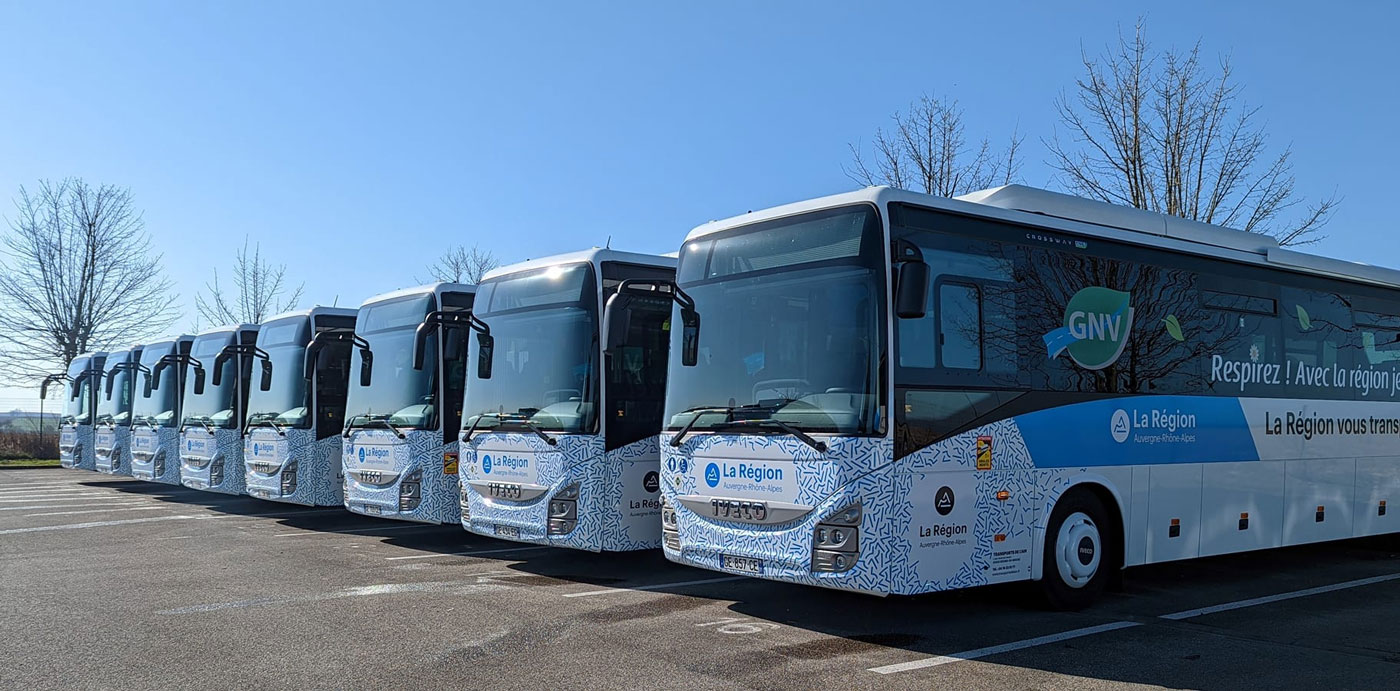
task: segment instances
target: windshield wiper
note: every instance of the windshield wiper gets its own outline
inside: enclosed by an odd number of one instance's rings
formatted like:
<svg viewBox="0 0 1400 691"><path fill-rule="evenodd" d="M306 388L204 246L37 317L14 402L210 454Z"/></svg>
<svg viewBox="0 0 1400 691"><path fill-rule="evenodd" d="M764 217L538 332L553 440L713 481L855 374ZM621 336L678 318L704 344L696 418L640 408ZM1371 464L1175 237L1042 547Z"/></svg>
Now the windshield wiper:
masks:
<svg viewBox="0 0 1400 691"><path fill-rule="evenodd" d="M716 427L766 426L777 427L785 433L795 437L817 451L823 453L828 449L827 444L814 438L797 427L783 421L773 418L766 418L762 419L738 420L729 420Z"/></svg>
<svg viewBox="0 0 1400 691"><path fill-rule="evenodd" d="M494 418L498 421L497 427L504 423L517 424L539 437L551 446L557 445L557 438L553 437L528 420L527 416L519 415L512 415L497 413L481 413L466 430L461 440L464 443L469 442L473 433L477 428L482 419L489 417Z"/></svg>
<svg viewBox="0 0 1400 691"><path fill-rule="evenodd" d="M268 413L258 413L253 415L255 417L260 415L267 416L249 423L248 428L262 426L267 426L272 428L281 436L286 436L285 428L276 424L275 419L276 415Z"/></svg>
<svg viewBox="0 0 1400 691"><path fill-rule="evenodd" d="M499 423L501 416L495 413L483 413L476 416L472 423L466 430L461 440L464 444L470 442L471 437L481 421L487 417L495 417Z"/></svg>
<svg viewBox="0 0 1400 691"><path fill-rule="evenodd" d="M188 422L192 422L203 426L211 435L215 435L215 429L209 421L207 417L201 416L194 416L186 419Z"/></svg>
<svg viewBox="0 0 1400 691"><path fill-rule="evenodd" d="M390 415L385 415L379 416L368 414L357 414L350 417L347 422L342 436L348 438L350 430L355 427L354 422L359 419L363 418L365 422L362 427L368 427L376 425L381 426L391 431L400 439L406 439L406 435L389 421Z"/></svg>
<svg viewBox="0 0 1400 691"><path fill-rule="evenodd" d="M682 412L687 412L694 413L694 417L671 439L670 444L674 447L679 447L685 437L692 429L701 416L708 413L725 413L730 416L736 408L724 406L715 406L713 407L701 407L689 409Z"/></svg>
<svg viewBox="0 0 1400 691"><path fill-rule="evenodd" d="M144 424L154 431L159 431L157 426L152 422L150 416L142 416L138 418L138 422Z"/></svg>

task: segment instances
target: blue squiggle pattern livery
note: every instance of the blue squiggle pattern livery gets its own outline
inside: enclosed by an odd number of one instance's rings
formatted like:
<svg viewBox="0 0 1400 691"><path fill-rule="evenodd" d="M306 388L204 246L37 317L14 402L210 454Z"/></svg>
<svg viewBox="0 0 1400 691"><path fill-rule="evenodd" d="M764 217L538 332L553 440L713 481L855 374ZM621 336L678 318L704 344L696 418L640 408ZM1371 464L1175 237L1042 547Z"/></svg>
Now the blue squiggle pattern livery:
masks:
<svg viewBox="0 0 1400 691"><path fill-rule="evenodd" d="M181 484L190 488L227 494L242 495L245 489L245 479L242 454L243 448L241 435L237 429L215 428L212 435L207 430L197 427L189 427L181 432L180 446L181 450ZM212 440L214 452L210 457L189 453L191 440ZM223 482L215 483L211 482L212 471L217 463L223 463Z"/></svg>
<svg viewBox="0 0 1400 691"><path fill-rule="evenodd" d="M98 472L120 476L131 476L131 470L129 450L130 446L130 428L125 426L97 429L94 433L94 445L96 461L95 468ZM98 441L107 435L111 435L110 444L104 443L99 445Z"/></svg>
<svg viewBox="0 0 1400 691"><path fill-rule="evenodd" d="M130 438L131 458L131 475L138 479L180 486L179 433L175 427L159 427L155 429L142 425L133 430Z"/></svg>
<svg viewBox="0 0 1400 691"><path fill-rule="evenodd" d="M657 493L647 492L643 486L646 474L658 470L657 437L652 437L606 452L600 435L556 435L557 444L552 446L531 433L477 433L463 449L462 466L463 493L470 514L462 519L463 528L474 533L499 537L496 526L508 526L519 530L517 541L593 551L624 551L656 548L660 543L660 514ZM486 497L466 483L492 480L483 458L504 453L527 459L535 465L533 483L550 488L544 495L528 502L513 502ZM575 530L563 535L547 535L549 500L560 490L574 482L580 483Z"/></svg>
<svg viewBox="0 0 1400 691"><path fill-rule="evenodd" d="M373 516L431 523L460 523L460 498L457 475L444 473L444 455L457 453L458 441L443 444L441 432L433 430L405 430L406 440L399 440L390 430L370 429L355 429L344 443L342 459L345 475L344 501L346 508L354 512ZM375 484L358 481L352 475L358 463L354 450L361 441L392 445L392 469L386 471L383 483ZM422 469L421 502L417 509L404 512L398 510L401 477L415 469Z"/></svg>
<svg viewBox="0 0 1400 691"><path fill-rule="evenodd" d="M94 440L94 428L90 425L79 425L67 424L60 427L60 466L67 468L73 468L85 470L96 470L96 462ZM65 433L73 436L74 443L71 447L62 443Z"/></svg>
<svg viewBox="0 0 1400 691"><path fill-rule="evenodd" d="M286 428L284 438L271 428L260 427L249 430L244 442L245 480L247 494L263 499L312 506L343 506L344 481L340 456L343 440L337 434L317 441L313 429ZM253 444L269 444L276 449L276 468L266 473L257 471L253 464L256 459ZM286 464L295 460L296 489L290 494L282 495L282 473L286 472Z"/></svg>
<svg viewBox="0 0 1400 691"><path fill-rule="evenodd" d="M763 577L829 587L878 593L911 594L1029 578L1038 507L1053 499L1068 483L1072 470L1035 470L1014 422L1007 420L952 437L893 463L891 439L829 438L830 450L822 455L792 437L749 435L695 435L677 449L662 443L663 491L676 509L681 551L663 549L670 560L720 571L722 554L760 558L764 563ZM788 524L769 526L727 522L697 515L677 502L678 496L713 494L694 466L710 464L710 459L793 460L797 478L794 495L782 499L815 508ZM822 519L857 501L862 505L861 552L855 567L844 573L812 573L813 530ZM983 435L995 439L995 469L976 471L976 444ZM934 494L949 487L959 507L945 517L934 511ZM1007 500L998 500L998 491L1010 492Z"/></svg>

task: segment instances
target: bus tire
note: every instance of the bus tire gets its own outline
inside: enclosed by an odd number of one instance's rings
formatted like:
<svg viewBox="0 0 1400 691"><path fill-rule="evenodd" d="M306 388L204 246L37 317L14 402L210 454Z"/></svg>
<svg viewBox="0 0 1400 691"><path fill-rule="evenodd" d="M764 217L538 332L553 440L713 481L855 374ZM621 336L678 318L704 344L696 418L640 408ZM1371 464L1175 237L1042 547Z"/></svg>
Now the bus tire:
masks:
<svg viewBox="0 0 1400 691"><path fill-rule="evenodd" d="M1042 592L1050 607L1060 610L1081 610L1091 604L1104 591L1118 562L1115 556L1117 545L1107 521L1107 513L1100 500L1090 492L1072 489L1056 503L1047 526L1041 586Z"/></svg>

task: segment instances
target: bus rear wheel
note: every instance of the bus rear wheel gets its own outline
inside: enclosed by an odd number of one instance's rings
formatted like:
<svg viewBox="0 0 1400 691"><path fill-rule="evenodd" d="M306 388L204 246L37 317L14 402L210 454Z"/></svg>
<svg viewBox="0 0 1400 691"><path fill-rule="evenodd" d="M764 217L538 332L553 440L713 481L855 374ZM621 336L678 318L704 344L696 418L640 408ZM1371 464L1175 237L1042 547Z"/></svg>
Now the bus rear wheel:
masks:
<svg viewBox="0 0 1400 691"><path fill-rule="evenodd" d="M1047 527L1041 583L1042 592L1051 608L1063 610L1081 610L1098 598L1108 583L1117 560L1113 557L1118 545L1113 543L1107 521L1107 513L1100 500L1090 492L1072 491L1057 502Z"/></svg>

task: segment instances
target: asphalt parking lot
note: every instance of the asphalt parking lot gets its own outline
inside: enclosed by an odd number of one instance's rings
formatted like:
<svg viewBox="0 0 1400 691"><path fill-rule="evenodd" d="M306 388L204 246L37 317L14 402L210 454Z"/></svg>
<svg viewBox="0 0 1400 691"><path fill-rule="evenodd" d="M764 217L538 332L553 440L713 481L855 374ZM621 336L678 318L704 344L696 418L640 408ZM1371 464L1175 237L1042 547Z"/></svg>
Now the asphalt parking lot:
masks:
<svg viewBox="0 0 1400 691"><path fill-rule="evenodd" d="M1400 686L1400 537L1392 536L1129 570L1125 588L1084 613L1043 612L1023 587L1000 587L911 598L877 598L734 577L669 564L658 554L597 555L526 546L468 535L457 527L419 525L367 518L336 509L309 509L61 469L0 470L0 636L6 649L0 665L0 688L383 688L387 687L524 688L1098 688L1145 685L1179 688L1379 688Z"/></svg>

